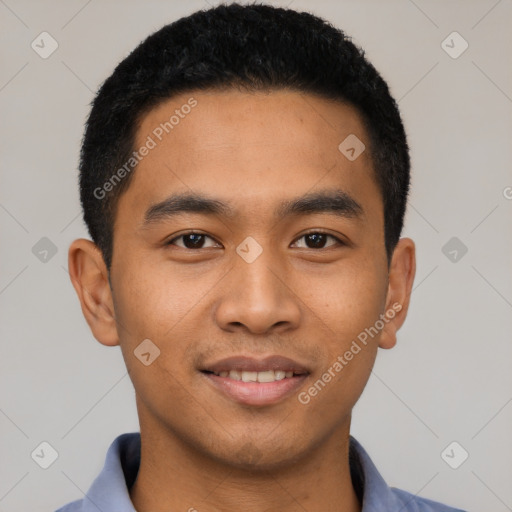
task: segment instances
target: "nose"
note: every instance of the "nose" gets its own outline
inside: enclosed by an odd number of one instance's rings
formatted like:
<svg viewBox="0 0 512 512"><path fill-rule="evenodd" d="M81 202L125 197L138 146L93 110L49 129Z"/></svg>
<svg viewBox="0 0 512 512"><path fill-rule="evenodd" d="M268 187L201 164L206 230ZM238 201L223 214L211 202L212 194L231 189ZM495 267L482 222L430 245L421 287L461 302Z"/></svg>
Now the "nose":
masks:
<svg viewBox="0 0 512 512"><path fill-rule="evenodd" d="M226 278L215 312L216 321L220 328L229 331L244 329L254 334L268 334L272 331L284 332L298 327L301 315L301 301L294 291L294 287L291 281L291 270L286 270L284 265L276 258L272 258L269 250L263 250L259 257L250 263L237 256L233 267Z"/></svg>

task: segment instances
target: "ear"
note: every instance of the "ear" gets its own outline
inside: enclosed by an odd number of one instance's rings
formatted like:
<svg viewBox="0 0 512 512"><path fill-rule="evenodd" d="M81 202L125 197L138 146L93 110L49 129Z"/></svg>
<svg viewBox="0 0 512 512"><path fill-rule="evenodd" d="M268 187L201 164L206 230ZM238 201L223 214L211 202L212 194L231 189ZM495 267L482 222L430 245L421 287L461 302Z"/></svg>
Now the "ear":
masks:
<svg viewBox="0 0 512 512"><path fill-rule="evenodd" d="M108 272L101 251L92 241L84 239L76 239L70 246L68 254L68 263L70 278L78 296L83 314L95 338L101 343L108 346L119 345L119 340L115 319L115 314L112 295L108 277Z"/></svg>
<svg viewBox="0 0 512 512"><path fill-rule="evenodd" d="M416 269L415 246L414 242L409 238L402 238L399 241L393 253L388 276L388 290L386 298L386 302L385 313L387 320L384 327L381 332L379 347L387 349L392 348L396 344L397 338L396 334L404 322L408 311L410 300Z"/></svg>

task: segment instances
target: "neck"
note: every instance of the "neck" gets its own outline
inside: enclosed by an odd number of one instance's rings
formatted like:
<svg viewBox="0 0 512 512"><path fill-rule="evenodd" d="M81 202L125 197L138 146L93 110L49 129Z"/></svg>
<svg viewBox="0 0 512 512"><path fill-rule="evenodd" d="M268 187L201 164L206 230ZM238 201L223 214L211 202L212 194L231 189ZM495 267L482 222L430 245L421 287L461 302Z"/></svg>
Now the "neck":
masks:
<svg viewBox="0 0 512 512"><path fill-rule="evenodd" d="M136 481L130 490L130 497L138 512L168 512L172 511L205 512L225 512L242 509L246 512L260 512L264 510L278 510L282 512L310 512L332 510L343 512L361 512L361 507L351 482L349 462L349 434L350 418L343 428L335 432L321 444L286 464L270 467L251 469L242 469L209 456L167 430L141 418L141 462Z"/></svg>

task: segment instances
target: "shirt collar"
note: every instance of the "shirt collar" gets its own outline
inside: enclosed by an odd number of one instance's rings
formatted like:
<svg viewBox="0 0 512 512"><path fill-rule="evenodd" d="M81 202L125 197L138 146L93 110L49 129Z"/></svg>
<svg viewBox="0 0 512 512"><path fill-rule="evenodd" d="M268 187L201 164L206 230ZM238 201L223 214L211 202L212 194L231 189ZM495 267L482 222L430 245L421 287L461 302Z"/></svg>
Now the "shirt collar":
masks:
<svg viewBox="0 0 512 512"><path fill-rule="evenodd" d="M113 442L108 450L104 467L91 486L82 503L82 512L112 512L122 510L126 512L136 512L128 491L135 481L140 463L140 451L141 443L140 432L121 434ZM350 435L350 462L352 478L355 486L362 488L362 512L378 512L384 510L401 510L405 512L409 510L418 510L414 504L416 500L414 495L393 489L387 485L368 455L358 441ZM420 510L455 510L447 508L432 508L428 507Z"/></svg>

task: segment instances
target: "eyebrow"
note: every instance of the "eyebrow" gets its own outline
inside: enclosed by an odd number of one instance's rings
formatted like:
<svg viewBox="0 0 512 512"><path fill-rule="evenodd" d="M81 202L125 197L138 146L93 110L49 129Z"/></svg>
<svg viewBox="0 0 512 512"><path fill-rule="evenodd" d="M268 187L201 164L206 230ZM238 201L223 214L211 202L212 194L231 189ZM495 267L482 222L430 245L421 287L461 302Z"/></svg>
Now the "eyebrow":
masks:
<svg viewBox="0 0 512 512"><path fill-rule="evenodd" d="M360 219L364 216L364 209L356 200L347 193L341 190L329 190L310 193L300 197L281 202L274 211L274 217L279 218L302 215L307 215L327 213L345 218ZM232 219L239 215L238 211L234 210L230 205L222 201L196 193L172 195L160 202L149 207L144 216L143 227L147 227L151 224L170 219L176 216L188 213L223 217Z"/></svg>

